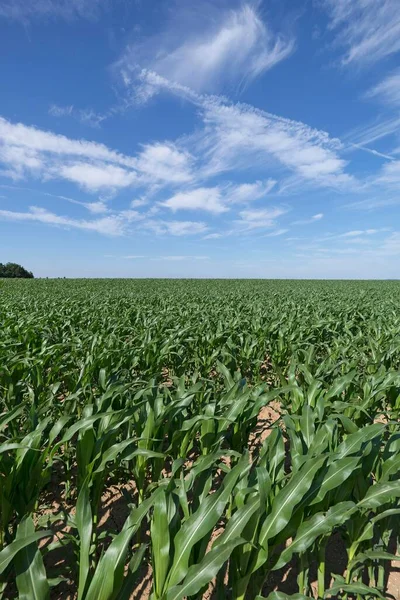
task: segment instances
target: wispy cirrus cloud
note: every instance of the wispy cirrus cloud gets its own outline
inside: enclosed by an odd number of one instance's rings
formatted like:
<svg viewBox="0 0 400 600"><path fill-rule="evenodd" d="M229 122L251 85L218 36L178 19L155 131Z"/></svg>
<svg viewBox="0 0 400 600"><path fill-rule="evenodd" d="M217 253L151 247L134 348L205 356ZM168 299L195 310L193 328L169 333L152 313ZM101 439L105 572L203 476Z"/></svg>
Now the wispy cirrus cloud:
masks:
<svg viewBox="0 0 400 600"><path fill-rule="evenodd" d="M82 206L87 209L90 213L95 214L101 214L109 212L109 208L103 200L99 200L94 202L86 202L79 200L74 199L66 196L60 195L51 194L46 192L42 192L42 195L60 199L68 202L74 204Z"/></svg>
<svg viewBox="0 0 400 600"><path fill-rule="evenodd" d="M40 207L30 206L29 211L23 212L5 210L0 210L0 220L16 221L37 222L54 226L60 226L66 228L72 228L95 232L109 236L122 236L125 230L125 221L121 216L115 215L100 218L93 220L78 219L59 215Z"/></svg>
<svg viewBox="0 0 400 600"><path fill-rule="evenodd" d="M266 167L280 168L296 174L302 181L314 185L347 189L357 187L357 182L353 176L346 172L347 161L339 155L346 149L339 139L330 137L328 133L313 128L301 122L283 118L265 111L259 110L248 104L234 104L225 98L199 94L189 88L173 82L152 72L145 71L141 73L143 81L148 81L151 86L185 99L198 108L204 126L202 130L185 138L185 142L192 153L202 157L203 164L201 172L203 178L211 177L233 170Z"/></svg>
<svg viewBox="0 0 400 600"><path fill-rule="evenodd" d="M391 188L400 189L400 160L397 160L384 164L381 170L379 175L374 180L374 184L383 184Z"/></svg>
<svg viewBox="0 0 400 600"><path fill-rule="evenodd" d="M339 236L336 237L349 238L353 238L366 235L368 236L370 235L374 235L381 232L382 231L386 231L386 229L377 229L369 228L371 229L361 230L352 230L339 235Z"/></svg>
<svg viewBox="0 0 400 600"><path fill-rule="evenodd" d="M152 232L158 235L186 236L197 235L206 232L208 228L207 224L203 222L189 221L172 221L159 219L155 220L148 219L141 224L141 228Z"/></svg>
<svg viewBox="0 0 400 600"><path fill-rule="evenodd" d="M134 156L129 156L108 148L105 144L84 140L71 139L65 136L20 123L13 123L0 117L0 173L14 179L21 179L25 177L35 177L41 179L61 178L74 182L88 191L95 192L103 189L116 190L134 185L138 187L159 184L171 184L190 181L192 177L191 170L191 158L188 152L179 150L172 142L147 144Z"/></svg>
<svg viewBox="0 0 400 600"><path fill-rule="evenodd" d="M22 212L0 209L0 220L19 222L37 222L51 226L56 226L96 232L103 235L114 237L140 233L151 232L156 235L187 236L195 236L206 232L209 228L205 222L156 219L151 219L145 214L131 209L116 211L111 211L105 216L94 219L79 219L57 214L41 207L32 206L26 211Z"/></svg>
<svg viewBox="0 0 400 600"><path fill-rule="evenodd" d="M363 65L372 64L400 51L400 4L392 0L322 0L322 4L328 12L330 19L329 27L335 34L336 44L344 48L344 54L341 62L346 65L352 64ZM321 6L321 0L317 2Z"/></svg>
<svg viewBox="0 0 400 600"><path fill-rule="evenodd" d="M396 197L380 198L382 197L373 197L353 202L342 205L347 209L371 211L380 209L386 207L400 205L400 198Z"/></svg>
<svg viewBox="0 0 400 600"><path fill-rule="evenodd" d="M332 138L326 133L312 128L300 122L288 120L243 104L236 105L207 99L202 104L203 112L204 130L195 141L208 160L206 172L214 175L230 170L257 167L275 167L294 173L303 180L318 186L339 187L348 188L355 185L355 179L345 171L347 162L338 155L342 147L339 140Z"/></svg>
<svg viewBox="0 0 400 600"><path fill-rule="evenodd" d="M144 255L125 255L120 258L122 258L126 260L129 260L142 259L147 257Z"/></svg>
<svg viewBox="0 0 400 600"><path fill-rule="evenodd" d="M400 69L398 69L388 75L379 83L367 92L366 96L370 98L378 98L381 102L387 106L391 106L396 108L400 106Z"/></svg>
<svg viewBox="0 0 400 600"><path fill-rule="evenodd" d="M264 237L278 237L282 235L283 235L289 231L289 229L285 228L280 228L282 229L278 229L265 235Z"/></svg>
<svg viewBox="0 0 400 600"><path fill-rule="evenodd" d="M138 72L143 68L149 69L170 80L188 87L199 92L219 92L227 86L242 86L286 58L294 51L295 43L292 36L275 33L258 13L254 4L246 3L239 5L235 2L232 9L223 9L212 3L207 3L207 9L200 12L194 8L190 11L186 5L182 13L175 7L173 17L164 30L155 37L129 47L125 51L117 66L126 82L135 82ZM156 91L145 83L137 85L136 97L139 101L150 98Z"/></svg>
<svg viewBox="0 0 400 600"><path fill-rule="evenodd" d="M239 212L240 219L234 221L234 223L237 229L244 231L269 228L275 227L276 223L276 219L286 213L287 209L283 207L271 207L273 208L253 209L247 209Z"/></svg>
<svg viewBox="0 0 400 600"><path fill-rule="evenodd" d="M323 213L317 213L309 218L297 220L293 222L292 221L292 225L305 225L314 223L319 221L323 219L324 216Z"/></svg>
<svg viewBox="0 0 400 600"><path fill-rule="evenodd" d="M214 233L210 233L202 237L204 238L201 239L207 240L220 239L225 236L224 235L223 233L213 232Z"/></svg>
<svg viewBox="0 0 400 600"><path fill-rule="evenodd" d="M0 184L0 188L8 189L14 191L21 191L28 192L31 194L53 198L63 200L68 202L74 204L82 206L86 209L93 214L103 214L111 211L110 210L106 202L101 198L97 201L87 202L66 196L65 195L55 194L40 190L36 190L32 188L16 186L14 185Z"/></svg>
<svg viewBox="0 0 400 600"><path fill-rule="evenodd" d="M175 261L182 261L203 260L208 260L209 258L208 256L202 255L165 255L163 256L157 257L152 260L156 260Z"/></svg>
<svg viewBox="0 0 400 600"><path fill-rule="evenodd" d="M119 258L125 260L132 260L149 259L153 261L167 261L176 262L198 260L208 260L210 257L203 255L166 255L151 257L144 255L124 255L120 256L112 255L105 255L106 258Z"/></svg>
<svg viewBox="0 0 400 600"><path fill-rule="evenodd" d="M353 129L346 134L342 139L343 143L348 144L347 150L351 150L357 148L371 152L376 155L390 160L392 158L388 152L384 153L368 148L368 145L388 137L397 136L400 126L400 117L391 115L387 118L379 118L365 125Z"/></svg>
<svg viewBox="0 0 400 600"><path fill-rule="evenodd" d="M276 185L277 181L271 178L265 181L258 180L252 183L245 183L237 185L233 185L226 190L226 198L230 204L241 204L255 201L267 196Z"/></svg>
<svg viewBox="0 0 400 600"><path fill-rule="evenodd" d="M80 109L76 108L72 105L60 106L55 104L51 104L49 108L49 115L60 118L61 117L69 117L73 118L77 120L81 123L88 126L96 128L100 127L100 124L109 116L106 114L97 113L97 112L90 108L84 109Z"/></svg>

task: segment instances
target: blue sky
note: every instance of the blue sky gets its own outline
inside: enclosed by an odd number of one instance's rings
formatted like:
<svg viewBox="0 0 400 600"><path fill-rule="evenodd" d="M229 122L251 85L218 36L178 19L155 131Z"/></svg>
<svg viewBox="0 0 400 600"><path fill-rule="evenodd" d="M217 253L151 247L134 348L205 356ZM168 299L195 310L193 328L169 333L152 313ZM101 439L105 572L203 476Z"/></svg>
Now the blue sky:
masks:
<svg viewBox="0 0 400 600"><path fill-rule="evenodd" d="M0 0L0 262L18 261L39 276L96 277L208 277L399 278L400 272L400 3L389 0L272 0L264 1L206 0Z"/></svg>

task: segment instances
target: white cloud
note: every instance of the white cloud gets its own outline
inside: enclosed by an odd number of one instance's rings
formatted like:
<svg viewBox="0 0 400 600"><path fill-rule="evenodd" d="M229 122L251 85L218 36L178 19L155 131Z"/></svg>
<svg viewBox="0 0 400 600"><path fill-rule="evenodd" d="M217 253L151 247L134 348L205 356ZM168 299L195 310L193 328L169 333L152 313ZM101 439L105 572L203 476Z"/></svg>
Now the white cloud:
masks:
<svg viewBox="0 0 400 600"><path fill-rule="evenodd" d="M160 235L170 234L168 235L178 236L195 235L203 233L208 229L207 225L203 222L183 221L173 221L151 220L147 220L141 225L143 229L149 230Z"/></svg>
<svg viewBox="0 0 400 600"><path fill-rule="evenodd" d="M344 207L348 209L361 210L370 210L370 211L382 208L389 206L394 206L400 204L400 198L371 198L346 204Z"/></svg>
<svg viewBox="0 0 400 600"><path fill-rule="evenodd" d="M199 188L176 194L164 202L161 203L162 206L169 208L174 211L185 209L188 210L202 210L217 214L225 212L227 208L224 204L220 188L216 187L214 188Z"/></svg>
<svg viewBox="0 0 400 600"><path fill-rule="evenodd" d="M364 146L395 134L399 131L400 125L400 118L396 116L384 120L380 119L376 120L361 127L352 130L347 135L342 138L344 142L348 141L352 147L354 147L371 151L369 148L364 148ZM392 157L388 156L389 160Z"/></svg>
<svg viewBox="0 0 400 600"><path fill-rule="evenodd" d="M171 143L162 143L149 144L136 156L128 156L113 150L101 143L70 139L65 136L42 130L19 123L14 124L0 117L0 168L3 164L2 174L17 179L28 176L34 176L42 179L57 178L64 178L92 191L103 189L113 190L134 185L141 186L152 186L181 183L190 181L192 176L190 171L192 160L188 152L179 150Z"/></svg>
<svg viewBox="0 0 400 600"><path fill-rule="evenodd" d="M43 160L41 158L35 151L29 148L4 144L0 144L0 163L3 163L5 168L0 173L15 180L19 179L23 176L25 172L34 175L41 171L44 166Z"/></svg>
<svg viewBox="0 0 400 600"><path fill-rule="evenodd" d="M64 178L78 184L90 191L97 191L103 188L112 188L114 189L127 187L133 184L137 179L137 174L133 171L129 171L118 166L110 165L105 165L99 166L82 162L60 167L58 172Z"/></svg>
<svg viewBox="0 0 400 600"><path fill-rule="evenodd" d="M107 118L107 116L97 112L90 108L85 109L79 109L77 113L77 117L79 121L83 124L88 125L97 129L103 121Z"/></svg>
<svg viewBox="0 0 400 600"><path fill-rule="evenodd" d="M263 198L265 196L274 188L277 182L273 179L269 179L266 181L257 181L253 183L246 183L235 186L232 186L231 190L227 189L226 195L230 203L245 203Z"/></svg>
<svg viewBox="0 0 400 600"><path fill-rule="evenodd" d="M92 221L75 219L68 217L58 215L39 207L31 206L28 212L20 212L4 210L0 210L0 219L12 221L34 221L44 223L50 225L61 226L69 228L74 228L91 231L111 236L119 236L124 234L124 221L118 216L110 216L97 219Z"/></svg>
<svg viewBox="0 0 400 600"><path fill-rule="evenodd" d="M237 227L242 230L248 230L266 228L274 227L276 218L286 213L288 211L284 208L276 207L275 208L259 209L251 209L240 211L239 214L241 218L235 221Z"/></svg>
<svg viewBox="0 0 400 600"><path fill-rule="evenodd" d="M186 255L164 255L166 256L162 256L155 260L176 261L182 261L201 260L206 260L210 257L206 256Z"/></svg>
<svg viewBox="0 0 400 600"><path fill-rule="evenodd" d="M349 238L365 235L373 235L380 232L381 231L385 231L385 229L368 229L366 230L354 230L346 232L340 235L339 237L351 237Z"/></svg>
<svg viewBox="0 0 400 600"><path fill-rule="evenodd" d="M179 210L202 210L216 214L220 214L229 210L235 204L245 204L262 198L267 195L276 184L276 180L270 179L266 181L257 181L253 183L235 184L230 184L226 186L217 186L209 188L203 187L180 192L165 201L159 204L174 211Z"/></svg>
<svg viewBox="0 0 400 600"><path fill-rule="evenodd" d="M121 154L108 148L104 144L82 140L76 140L68 138L63 135L53 133L49 131L44 131L32 126L28 126L21 123L13 124L0 116L0 143L5 147L24 149L38 154L47 153L54 155L74 157L115 163L127 167L135 167L135 159Z"/></svg>
<svg viewBox="0 0 400 600"><path fill-rule="evenodd" d="M190 11L186 6L185 15L175 10L173 20L163 32L141 44L128 47L118 65L125 83L130 84L140 63L140 68L145 67L170 80L198 91L217 91L229 84L242 85L253 79L289 56L294 51L294 39L275 34L257 13L255 7L246 2L241 7L228 10L221 10L214 4L209 4L204 12ZM156 90L145 84L136 91L136 97L145 102ZM191 20L186 18L190 12Z"/></svg>
<svg viewBox="0 0 400 600"><path fill-rule="evenodd" d="M381 101L385 103L396 107L400 106L400 68L389 75L367 93L367 97L378 97Z"/></svg>
<svg viewBox="0 0 400 600"><path fill-rule="evenodd" d="M394 232L389 236L387 237L382 245L381 249L381 253L385 255L400 255L400 232ZM398 269L397 265L396 266Z"/></svg>
<svg viewBox="0 0 400 600"><path fill-rule="evenodd" d="M389 163L384 164L381 170L380 175L376 178L374 182L378 184L385 184L392 188L393 186L397 189L400 185L400 161L394 161Z"/></svg>
<svg viewBox="0 0 400 600"><path fill-rule="evenodd" d="M74 228L89 231L94 231L98 233L110 236L119 236L126 235L134 231L138 232L143 231L150 231L158 235L165 235L180 236L197 235L206 232L208 228L206 224L202 222L190 221L178 221L156 220L145 219L144 215L134 210L124 210L99 218L93 220L79 219L58 215L45 209L39 207L31 206L27 212L20 212L5 210L0 210L0 219L4 220L21 222L26 221L30 222L35 221L55 226L62 226L68 228Z"/></svg>
<svg viewBox="0 0 400 600"><path fill-rule="evenodd" d="M95 202L82 203L89 211L95 214L99 214L108 212L108 208L104 201L99 201Z"/></svg>
<svg viewBox="0 0 400 600"><path fill-rule="evenodd" d="M190 181L192 178L191 169L192 157L186 152L181 152L172 144L153 143L155 144L145 145L143 150L138 157L136 167L138 170L154 179L167 181L171 183L181 183Z"/></svg>
<svg viewBox="0 0 400 600"><path fill-rule="evenodd" d="M209 176L231 170L260 167L265 168L269 165L275 165L295 173L301 180L320 186L328 186L347 189L357 184L350 175L345 173L346 161L337 156L342 147L339 140L331 138L325 132L313 129L303 123L285 119L244 104L234 105L214 98L202 97L198 101L202 110L205 127L202 133L193 136L192 141L193 146L205 159L204 175Z"/></svg>
<svg viewBox="0 0 400 600"><path fill-rule="evenodd" d="M282 228L272 232L265 235L265 237L277 237L282 235L288 232L290 230Z"/></svg>
<svg viewBox="0 0 400 600"><path fill-rule="evenodd" d="M140 221L144 219L145 218L143 214L131 209L126 209L128 210L123 210L118 213L119 217L124 219L127 223L130 223Z"/></svg>
<svg viewBox="0 0 400 600"><path fill-rule="evenodd" d="M6 0L2 0L0 7L0 17L16 20L25 23L37 18L52 19L58 18L68 20L72 20L76 18L95 19L100 13L101 9L109 5L108 0Z"/></svg>
<svg viewBox="0 0 400 600"><path fill-rule="evenodd" d="M133 208L138 208L144 206L148 204L148 200L144 197L143 198L135 199L131 201L130 206Z"/></svg>
<svg viewBox="0 0 400 600"><path fill-rule="evenodd" d="M122 258L127 260L136 259L142 259L147 257L144 255L124 255L126 256L122 256Z"/></svg>
<svg viewBox="0 0 400 600"><path fill-rule="evenodd" d="M210 239L219 239L224 236L223 235L222 233L211 233L206 235L202 238L205 240Z"/></svg>
<svg viewBox="0 0 400 600"><path fill-rule="evenodd" d="M299 179L298 183L305 182L319 186L325 186L345 189L356 188L358 184L355 178L345 172L347 162L339 156L339 152L344 151L344 147L338 139L332 138L325 132L310 127L303 123L283 118L257 109L247 104L233 104L221 97L201 95L186 87L168 80L152 72L146 71L142 73L143 82L148 81L155 89L162 89L192 103L199 109L204 125L203 130L183 139L192 154L201 157L203 165L199 170L199 176L206 178L228 171L271 166L277 166L293 172Z"/></svg>
<svg viewBox="0 0 400 600"><path fill-rule="evenodd" d="M51 104L49 108L49 114L53 116L58 117L70 116L72 115L74 111L74 107L73 105L61 106L55 104Z"/></svg>
<svg viewBox="0 0 400 600"><path fill-rule="evenodd" d="M318 213L307 219L303 219L292 222L292 225L305 225L320 221L323 217L323 213Z"/></svg>
<svg viewBox="0 0 400 600"><path fill-rule="evenodd" d="M323 3L328 11L331 19L330 28L336 32L336 42L345 48L345 54L342 60L343 64L362 64L373 63L398 52L400 48L400 4L395 0L323 0Z"/></svg>
<svg viewBox="0 0 400 600"><path fill-rule="evenodd" d="M49 108L49 114L55 117L71 117L77 120L83 124L88 125L97 129L103 121L107 119L107 115L95 112L92 108L80 109L76 109L73 105L61 106L55 104L51 104Z"/></svg>
<svg viewBox="0 0 400 600"><path fill-rule="evenodd" d="M65 200L70 203L82 206L94 214L103 214L109 212L109 208L105 202L101 200L94 202L86 202L77 200L66 196L60 195L51 194L46 192L42 192L42 195L60 199ZM34 191L33 189L29 191Z"/></svg>
<svg viewBox="0 0 400 600"><path fill-rule="evenodd" d="M325 132L310 127L303 123L283 118L245 104L233 104L224 98L199 94L189 88L173 82L150 71L142 71L141 76L144 83L148 82L155 90L163 90L191 102L199 109L204 125L204 129L182 139L192 154L201 157L204 166L199 168L198 176L204 178L210 177L226 171L271 166L277 166L293 172L299 179L298 184L306 182L315 185L347 189L359 186L355 178L345 172L347 162L339 156L339 152L344 151L344 146L338 139L332 138Z"/></svg>

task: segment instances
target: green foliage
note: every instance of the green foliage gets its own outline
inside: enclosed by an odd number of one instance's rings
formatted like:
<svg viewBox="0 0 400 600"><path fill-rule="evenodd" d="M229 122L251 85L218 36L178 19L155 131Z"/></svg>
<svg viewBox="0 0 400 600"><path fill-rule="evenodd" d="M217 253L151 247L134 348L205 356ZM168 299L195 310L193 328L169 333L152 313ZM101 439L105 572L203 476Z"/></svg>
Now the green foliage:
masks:
<svg viewBox="0 0 400 600"><path fill-rule="evenodd" d="M33 274L20 265L16 263L9 263L4 264L0 263L0 278L34 278Z"/></svg>
<svg viewBox="0 0 400 600"><path fill-rule="evenodd" d="M395 559L394 547L399 535L400 493L400 284L396 282L213 281L37 280L27 282L3 281L0 298L0 598L46 599L65 586L81 600L127 600L144 589L147 575L151 574L151 600L200 600L212 584L215 598L238 600L332 597L346 600L387 597L385 563ZM332 536L340 539L346 553L346 572L328 573L326 558ZM274 572L289 568L298 572L289 595L284 588L271 591L266 584Z"/></svg>

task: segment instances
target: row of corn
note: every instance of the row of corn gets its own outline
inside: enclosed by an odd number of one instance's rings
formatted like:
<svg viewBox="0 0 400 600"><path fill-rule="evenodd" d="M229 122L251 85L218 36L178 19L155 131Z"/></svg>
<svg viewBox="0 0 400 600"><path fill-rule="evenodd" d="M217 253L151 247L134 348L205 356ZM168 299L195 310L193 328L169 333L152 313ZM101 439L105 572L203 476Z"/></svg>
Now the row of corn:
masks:
<svg viewBox="0 0 400 600"><path fill-rule="evenodd" d="M0 598L104 600L143 598L166 600L213 598L285 600L311 598L364 599L390 597L390 565L397 557L400 516L400 285L395 283L219 281L32 281L0 283ZM341 559L331 561L333 546Z"/></svg>

